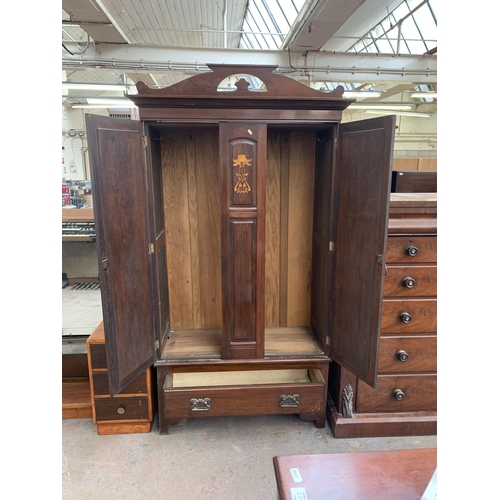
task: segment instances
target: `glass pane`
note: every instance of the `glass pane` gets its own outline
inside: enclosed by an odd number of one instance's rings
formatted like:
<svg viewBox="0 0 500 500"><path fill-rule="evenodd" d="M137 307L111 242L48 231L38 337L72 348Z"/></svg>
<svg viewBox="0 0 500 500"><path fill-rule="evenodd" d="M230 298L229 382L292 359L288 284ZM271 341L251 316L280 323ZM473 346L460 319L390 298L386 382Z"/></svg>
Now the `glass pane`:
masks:
<svg viewBox="0 0 500 500"><path fill-rule="evenodd" d="M425 5L414 13L413 16L420 30L422 37L426 40L437 40L437 29L436 24L427 5ZM428 46L430 45L429 49L438 43L436 42L429 42Z"/></svg>
<svg viewBox="0 0 500 500"><path fill-rule="evenodd" d="M421 38L420 34L418 30L412 17L411 16L404 21L403 21L401 29L401 32L405 39L407 39L420 40Z"/></svg>
<svg viewBox="0 0 500 500"><path fill-rule="evenodd" d="M407 41L408 46L411 54L422 54L427 51L425 44L421 41Z"/></svg>
<svg viewBox="0 0 500 500"><path fill-rule="evenodd" d="M394 51L391 45L384 36L376 42L379 49L381 53L387 53L391 54L395 52Z"/></svg>
<svg viewBox="0 0 500 500"><path fill-rule="evenodd" d="M392 13L396 20L397 21L398 21L409 13L409 9L407 4L408 3L404 2L398 6Z"/></svg>

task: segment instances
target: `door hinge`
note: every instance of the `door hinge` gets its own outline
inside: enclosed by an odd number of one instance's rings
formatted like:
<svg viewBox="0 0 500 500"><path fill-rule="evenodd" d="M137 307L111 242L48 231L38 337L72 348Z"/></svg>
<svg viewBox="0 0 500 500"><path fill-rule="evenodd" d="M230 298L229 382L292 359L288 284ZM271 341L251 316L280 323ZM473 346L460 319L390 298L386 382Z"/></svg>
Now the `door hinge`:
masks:
<svg viewBox="0 0 500 500"><path fill-rule="evenodd" d="M332 252L334 251L334 243L335 242L331 241L329 243L329 251Z"/></svg>
<svg viewBox="0 0 500 500"><path fill-rule="evenodd" d="M376 260L378 264L382 265L383 263L383 255L379 254L376 254Z"/></svg>
<svg viewBox="0 0 500 500"><path fill-rule="evenodd" d="M154 245L155 244L151 243L149 245L149 254L154 254L155 252Z"/></svg>
<svg viewBox="0 0 500 500"><path fill-rule="evenodd" d="M147 147L148 145L148 141L147 136L142 136L142 139L143 147Z"/></svg>
<svg viewBox="0 0 500 500"><path fill-rule="evenodd" d="M159 340L155 340L155 349L159 349L160 348L160 344Z"/></svg>
<svg viewBox="0 0 500 500"><path fill-rule="evenodd" d="M338 150L339 144L338 138L336 136L334 139L334 149L337 150Z"/></svg>
<svg viewBox="0 0 500 500"><path fill-rule="evenodd" d="M102 268L103 270L107 270L108 266L108 260L109 259L106 258L102 259Z"/></svg>
<svg viewBox="0 0 500 500"><path fill-rule="evenodd" d="M331 342L330 338L328 335L326 338L326 345L329 346L330 346Z"/></svg>

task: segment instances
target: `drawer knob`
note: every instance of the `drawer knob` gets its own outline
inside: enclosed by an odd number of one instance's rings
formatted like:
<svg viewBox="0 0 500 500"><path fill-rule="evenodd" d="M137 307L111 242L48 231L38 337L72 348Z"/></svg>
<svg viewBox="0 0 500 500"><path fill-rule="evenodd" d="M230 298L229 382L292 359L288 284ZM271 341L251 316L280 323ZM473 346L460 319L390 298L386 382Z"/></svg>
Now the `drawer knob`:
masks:
<svg viewBox="0 0 500 500"><path fill-rule="evenodd" d="M125 412L125 408L121 407L120 406L117 410L117 413L121 415L123 415Z"/></svg>
<svg viewBox="0 0 500 500"><path fill-rule="evenodd" d="M403 322L403 323L408 324L411 322L412 318L412 317L409 313L405 312L403 312L400 317Z"/></svg>
<svg viewBox="0 0 500 500"><path fill-rule="evenodd" d="M403 350L401 350L396 353L397 358L402 362L406 362L409 358L409 356L407 352Z"/></svg>
<svg viewBox="0 0 500 500"><path fill-rule="evenodd" d="M405 394L401 389L397 389L393 391L393 395L396 400L401 401L405 398Z"/></svg>
<svg viewBox="0 0 500 500"><path fill-rule="evenodd" d="M410 245L411 246L406 247L406 252L410 257L414 257L416 256L418 252L418 248Z"/></svg>
<svg viewBox="0 0 500 500"><path fill-rule="evenodd" d="M411 277L405 277L403 280L403 285L408 288L410 289L414 287L416 283L414 279Z"/></svg>

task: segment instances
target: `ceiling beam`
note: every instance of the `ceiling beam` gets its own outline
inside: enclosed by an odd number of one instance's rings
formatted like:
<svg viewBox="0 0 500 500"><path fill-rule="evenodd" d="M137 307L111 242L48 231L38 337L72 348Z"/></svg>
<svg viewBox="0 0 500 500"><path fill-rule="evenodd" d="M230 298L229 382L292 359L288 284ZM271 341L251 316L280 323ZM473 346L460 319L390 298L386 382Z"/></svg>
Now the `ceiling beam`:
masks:
<svg viewBox="0 0 500 500"><path fill-rule="evenodd" d="M437 83L437 58L434 56L366 54L327 52L323 51L302 53L298 52L233 49L165 47L136 45L96 44L89 46L85 53L72 55L64 51L62 55L62 69L98 69L123 72L167 73L172 71L186 74L207 71L206 63L253 65L276 65L279 71L291 76L312 75L316 78L336 82L365 82L388 81L398 83Z"/></svg>
<svg viewBox="0 0 500 500"><path fill-rule="evenodd" d="M366 0L352 0L347 2L344 0L306 0L304 5L285 40L282 46L283 49L292 51L319 50L323 47L351 16Z"/></svg>

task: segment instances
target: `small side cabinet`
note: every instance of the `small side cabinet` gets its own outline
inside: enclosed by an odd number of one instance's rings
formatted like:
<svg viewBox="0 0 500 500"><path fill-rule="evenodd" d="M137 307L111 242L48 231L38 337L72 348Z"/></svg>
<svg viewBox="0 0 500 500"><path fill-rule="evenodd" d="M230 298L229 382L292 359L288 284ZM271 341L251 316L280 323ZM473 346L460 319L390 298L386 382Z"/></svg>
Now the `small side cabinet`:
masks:
<svg viewBox="0 0 500 500"><path fill-rule="evenodd" d="M111 397L108 378L108 363L106 354L104 328L102 321L87 340L87 356L89 368L93 421L97 426L98 435L138 433L150 432L154 418L154 396L155 392L152 387L153 380L150 367L125 388L116 397Z"/></svg>

